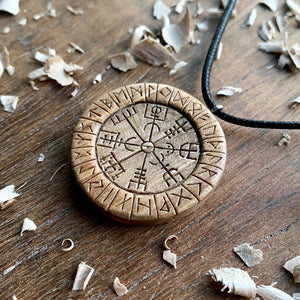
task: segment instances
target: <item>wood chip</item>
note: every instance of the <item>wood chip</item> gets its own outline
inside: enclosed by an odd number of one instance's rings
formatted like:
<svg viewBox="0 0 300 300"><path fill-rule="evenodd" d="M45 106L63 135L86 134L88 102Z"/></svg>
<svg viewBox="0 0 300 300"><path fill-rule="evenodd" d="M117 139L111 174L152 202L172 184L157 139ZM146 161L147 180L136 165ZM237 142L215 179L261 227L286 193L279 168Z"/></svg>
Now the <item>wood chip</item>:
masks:
<svg viewBox="0 0 300 300"><path fill-rule="evenodd" d="M220 269L213 269L208 271L214 281L221 282L223 286L221 290L222 292L228 288L228 293L232 293L236 295L252 298L254 298L256 293L256 286L254 282L250 277L247 272L237 268L224 268Z"/></svg>
<svg viewBox="0 0 300 300"><path fill-rule="evenodd" d="M178 23L170 24L170 21L168 17L164 15L163 18L162 36L164 40L168 45L172 46L174 50L178 53L182 47L188 43L190 31L190 22L189 11L187 10L185 15L183 19Z"/></svg>
<svg viewBox="0 0 300 300"><path fill-rule="evenodd" d="M207 9L206 12L210 17L218 17L218 18L222 16L224 12L224 10L214 7Z"/></svg>
<svg viewBox="0 0 300 300"><path fill-rule="evenodd" d="M1 0L0 3L0 11L5 11L11 14L16 15L18 14L20 10L19 7L19 0Z"/></svg>
<svg viewBox="0 0 300 300"><path fill-rule="evenodd" d="M196 24L196 28L201 32L204 32L208 30L209 29L208 22L206 21L201 21Z"/></svg>
<svg viewBox="0 0 300 300"><path fill-rule="evenodd" d="M61 244L61 246L65 246L64 245L66 242L69 243L69 246L61 249L62 251L67 252L71 251L74 247L74 243L71 239L67 238L68 239L64 239Z"/></svg>
<svg viewBox="0 0 300 300"><path fill-rule="evenodd" d="M275 53L279 54L287 52L283 42L281 41L270 41L268 42L261 42L258 44L258 48L268 53Z"/></svg>
<svg viewBox="0 0 300 300"><path fill-rule="evenodd" d="M46 15L46 13L45 12L41 12L41 13L34 14L33 17L34 20L38 20Z"/></svg>
<svg viewBox="0 0 300 300"><path fill-rule="evenodd" d="M131 51L132 54L142 61L154 66L161 66L161 65L165 66L169 68L173 68L178 61L174 56L167 48L163 46L156 40L150 37L148 37L140 42L136 45L135 45Z"/></svg>
<svg viewBox="0 0 300 300"><path fill-rule="evenodd" d="M71 50L67 52L69 53L72 53L76 51L80 53L85 53L85 51L78 45L72 42L69 43L72 48L68 49Z"/></svg>
<svg viewBox="0 0 300 300"><path fill-rule="evenodd" d="M23 221L22 227L20 235L23 236L24 231L35 231L37 228L36 224L30 219L26 217Z"/></svg>
<svg viewBox="0 0 300 300"><path fill-rule="evenodd" d="M68 11L72 13L74 15L81 15L83 14L83 10L81 9L76 9L69 5L66 6L66 7Z"/></svg>
<svg viewBox="0 0 300 300"><path fill-rule="evenodd" d="M271 286L259 285L257 287L257 294L265 300L294 300L291 296L280 290Z"/></svg>
<svg viewBox="0 0 300 300"><path fill-rule="evenodd" d="M300 260L300 256L297 256L287 261L286 262L283 267L292 274L293 274L295 282L298 283L300 282L300 277L299 279L300 274L299 272Z"/></svg>
<svg viewBox="0 0 300 300"><path fill-rule="evenodd" d="M18 19L17 24L22 27L25 26L26 26L27 22L27 19L25 18L23 18L19 20Z"/></svg>
<svg viewBox="0 0 300 300"><path fill-rule="evenodd" d="M127 294L128 290L126 286L120 282L119 278L117 276L114 280L113 285L113 287L115 291L118 296L122 296L126 294Z"/></svg>
<svg viewBox="0 0 300 300"><path fill-rule="evenodd" d="M290 142L291 137L286 133L283 133L280 141L279 141L277 145L280 147L284 145L285 146L287 146Z"/></svg>
<svg viewBox="0 0 300 300"><path fill-rule="evenodd" d="M29 80L28 82L30 85L32 89L32 90L36 91L40 89L36 86L34 81L33 80Z"/></svg>
<svg viewBox="0 0 300 300"><path fill-rule="evenodd" d="M226 86L221 89L217 91L217 95L220 96L232 96L236 94L237 93L241 93L244 91L240 88L231 86Z"/></svg>
<svg viewBox="0 0 300 300"><path fill-rule="evenodd" d="M10 27L6 26L2 29L2 33L5 34L9 33L10 31Z"/></svg>
<svg viewBox="0 0 300 300"><path fill-rule="evenodd" d="M70 95L72 97L74 97L78 94L79 90L78 88L75 88Z"/></svg>
<svg viewBox="0 0 300 300"><path fill-rule="evenodd" d="M5 48L4 46L3 51L3 55L1 55L0 60L2 60L2 63L4 68L7 72L9 76L12 76L14 74L15 68L15 67L10 64L10 59L9 52L6 46Z"/></svg>
<svg viewBox="0 0 300 300"><path fill-rule="evenodd" d="M258 4L262 4L269 8L271 11L275 12L277 10L278 2L277 0L262 0L258 2Z"/></svg>
<svg viewBox="0 0 300 300"><path fill-rule="evenodd" d="M9 185L1 189L0 190L0 210L2 210L6 208L10 205L14 203L16 200L14 199L20 195L20 194L16 192L15 187L13 184L11 185Z"/></svg>
<svg viewBox="0 0 300 300"><path fill-rule="evenodd" d="M18 96L6 95L0 95L0 101L3 106L5 111L10 112L12 112L11 113L15 111L19 98Z"/></svg>
<svg viewBox="0 0 300 300"><path fill-rule="evenodd" d="M300 15L300 5L293 0L286 0L286 4L291 12L296 15Z"/></svg>
<svg viewBox="0 0 300 300"><path fill-rule="evenodd" d="M281 54L279 58L276 66L278 69L282 69L286 67L287 65L287 67L290 66L292 61L291 60L286 54Z"/></svg>
<svg viewBox="0 0 300 300"><path fill-rule="evenodd" d="M153 17L157 19L157 20L161 20L162 19L162 15L169 15L171 11L170 7L168 7L162 0L158 0L154 3L153 10Z"/></svg>
<svg viewBox="0 0 300 300"><path fill-rule="evenodd" d="M187 0L179 0L176 5L175 8L175 12L179 14L181 14L184 10L186 6Z"/></svg>
<svg viewBox="0 0 300 300"><path fill-rule="evenodd" d="M132 48L138 44L140 42L148 37L152 37L153 38L155 37L153 32L145 25L141 25L137 27L136 27L132 34L131 44L131 48Z"/></svg>
<svg viewBox="0 0 300 300"><path fill-rule="evenodd" d="M290 102L288 106L289 106L290 109L294 109L300 105L300 96L298 96L298 97L294 99Z"/></svg>
<svg viewBox="0 0 300 300"><path fill-rule="evenodd" d="M221 57L223 50L223 44L224 43L220 42L218 48L216 56L216 60L219 60Z"/></svg>
<svg viewBox="0 0 300 300"><path fill-rule="evenodd" d="M175 269L176 267L177 255L171 252L171 250L164 250L163 253L163 259L173 266Z"/></svg>
<svg viewBox="0 0 300 300"><path fill-rule="evenodd" d="M95 269L89 266L84 262L81 262L78 266L76 276L73 285L72 289L73 291L80 290L85 290L86 287Z"/></svg>
<svg viewBox="0 0 300 300"><path fill-rule="evenodd" d="M47 15L51 17L56 17L56 10L53 6L53 1L55 0L51 0L49 1L48 2L46 7L47 11Z"/></svg>
<svg viewBox="0 0 300 300"><path fill-rule="evenodd" d="M263 259L263 253L262 251L258 249L254 249L249 243L244 243L240 245L236 247L235 247L233 251L237 254L248 267L252 267L260 263Z"/></svg>
<svg viewBox="0 0 300 300"><path fill-rule="evenodd" d="M95 85L96 84L101 82L102 80L102 74L100 73L98 74L97 74L92 83Z"/></svg>
<svg viewBox="0 0 300 300"><path fill-rule="evenodd" d="M265 21L263 21L260 29L258 32L258 36L264 41L268 41L272 40L273 37L272 30L269 26L267 22Z"/></svg>
<svg viewBox="0 0 300 300"><path fill-rule="evenodd" d="M123 72L127 72L129 70L133 69L137 67L137 64L133 56L129 53L121 53L108 57L110 58L110 62L113 68L117 69Z"/></svg>
<svg viewBox="0 0 300 300"><path fill-rule="evenodd" d="M179 70L187 65L187 63L183 61L180 61L176 63L173 69L170 70L169 75L172 75L178 72Z"/></svg>
<svg viewBox="0 0 300 300"><path fill-rule="evenodd" d="M43 162L45 159L45 155L43 154L39 154L39 158L38 156L37 162Z"/></svg>

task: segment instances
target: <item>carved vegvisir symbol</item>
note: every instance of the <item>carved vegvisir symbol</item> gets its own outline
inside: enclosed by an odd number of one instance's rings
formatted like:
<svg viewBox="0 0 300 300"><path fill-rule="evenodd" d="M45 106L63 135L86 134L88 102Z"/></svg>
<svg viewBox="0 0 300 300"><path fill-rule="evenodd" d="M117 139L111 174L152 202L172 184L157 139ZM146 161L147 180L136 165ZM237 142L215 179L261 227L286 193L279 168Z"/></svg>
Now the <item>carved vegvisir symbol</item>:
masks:
<svg viewBox="0 0 300 300"><path fill-rule="evenodd" d="M137 193L153 194L163 192L181 184L192 172L197 164L200 152L200 144L195 129L186 117L176 110L170 107L164 105L152 103L137 103L121 109L106 119L99 131L96 142L96 150L99 164L105 175L117 185L123 189Z"/></svg>
<svg viewBox="0 0 300 300"><path fill-rule="evenodd" d="M109 216L123 222L137 224L153 224L166 222L195 209L199 202L204 197L214 188L221 176L225 165L226 153L226 148L224 135L219 124L207 108L192 96L176 88L166 85L146 83L126 86L103 95L92 104L79 120L74 132L72 148L72 165L76 179L88 196Z"/></svg>

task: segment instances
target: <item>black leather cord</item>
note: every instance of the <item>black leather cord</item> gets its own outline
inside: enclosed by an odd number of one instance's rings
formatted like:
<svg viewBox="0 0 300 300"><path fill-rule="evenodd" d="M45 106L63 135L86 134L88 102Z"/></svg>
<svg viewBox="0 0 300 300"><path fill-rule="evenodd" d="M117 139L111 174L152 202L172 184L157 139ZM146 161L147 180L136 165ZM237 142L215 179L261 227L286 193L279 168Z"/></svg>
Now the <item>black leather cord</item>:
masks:
<svg viewBox="0 0 300 300"><path fill-rule="evenodd" d="M211 71L219 45L228 22L231 16L233 10L237 1L238 0L230 0L223 14L217 29L216 30L210 46L206 57L202 74L202 92L204 100L209 109L218 117L230 123L242 126L260 128L283 129L300 129L300 122L292 122L274 121L252 120L237 117L224 112L222 106L215 103L212 97L210 90L210 79Z"/></svg>

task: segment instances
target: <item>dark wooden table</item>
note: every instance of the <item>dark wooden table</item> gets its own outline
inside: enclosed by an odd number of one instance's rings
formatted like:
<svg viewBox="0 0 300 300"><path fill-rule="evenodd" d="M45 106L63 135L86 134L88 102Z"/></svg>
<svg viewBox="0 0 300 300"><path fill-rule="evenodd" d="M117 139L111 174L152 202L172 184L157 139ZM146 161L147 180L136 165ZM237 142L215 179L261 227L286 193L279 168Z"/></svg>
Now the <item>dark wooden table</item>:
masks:
<svg viewBox="0 0 300 300"><path fill-rule="evenodd" d="M258 276L255 282L268 285L275 281L277 287L291 294L299 290L292 278L282 267L285 261L299 254L299 247L300 137L298 132L290 130L291 142L287 147L277 147L283 131L243 128L220 121L228 142L228 157L226 169L219 185L205 200L197 211L179 221L165 225L142 227L127 226L104 217L84 195L75 182L70 163L70 151L73 128L82 113L100 94L123 85L138 82L158 82L176 86L201 99L200 78L204 57L217 21L210 20L210 30L201 36L201 45L186 45L177 57L188 62L187 66L172 77L165 68L139 63L138 68L126 73L111 69L106 72L100 84L92 85L95 75L103 71L109 63L108 56L127 50L131 41L127 30L144 23L152 28L160 28L160 22L152 18L152 1L115 0L59 1L53 2L58 14L56 18L44 17L36 22L32 18L33 14L45 10L46 1L21 1L22 12L16 17L1 13L0 27L9 26L12 31L6 35L1 34L1 46L8 46L16 72L11 78L4 74L1 79L0 94L12 94L20 97L16 111L12 113L0 112L0 163L0 188L12 183L18 187L27 182L20 190L21 194L13 205L0 212L0 299L10 299L14 293L18 299L114 299L116 295L111 286L116 275L129 289L129 293L121 299L240 299L221 291L206 273L210 268L224 266L238 267L248 271L251 276ZM243 30L242 25L253 5L252 1L240 1L236 18L231 20L224 37L224 49L221 59L214 64L211 85L213 95L223 85L239 86L245 91L236 97L217 100L228 112L248 118L282 120L299 120L299 110L288 110L288 103L299 94L299 75L285 70L267 69L277 58L257 50L257 29L262 20L270 18L272 13L259 5L256 26ZM52 81L37 83L40 91L33 91L27 82L27 74L38 66L33 57L34 51L52 46L63 59L85 66L73 76L80 84L77 97L69 97L74 87L61 87ZM264 252L264 262L252 268L247 268L233 253L233 247L245 242L253 244ZM84 292L71 292L77 266L83 260L96 270ZM178 256L177 270L162 261L162 243L169 234L176 234L179 239L171 248ZM20 228L25 217L32 219L38 226L37 230L20 236ZM66 253L61 251L61 240L71 238L75 244L74 250ZM69 42L74 42L85 50L84 54L67 52ZM66 8L68 4L84 10L83 16L73 16ZM27 18L27 26L19 27L16 21L23 17ZM36 163L40 152L46 156L44 163ZM52 173L63 165L51 182ZM218 1L208 1L205 6L211 6ZM7 273L9 267L15 268Z"/></svg>

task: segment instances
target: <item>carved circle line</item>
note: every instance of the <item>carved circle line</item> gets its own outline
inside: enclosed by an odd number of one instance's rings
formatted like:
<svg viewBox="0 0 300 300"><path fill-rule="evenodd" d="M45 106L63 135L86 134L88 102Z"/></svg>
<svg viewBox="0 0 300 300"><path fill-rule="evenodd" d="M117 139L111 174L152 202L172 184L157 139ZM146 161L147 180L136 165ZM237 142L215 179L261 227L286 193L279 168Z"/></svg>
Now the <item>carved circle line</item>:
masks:
<svg viewBox="0 0 300 300"><path fill-rule="evenodd" d="M200 151L200 145L196 131L188 119L175 109L161 104L153 103L137 103L123 107L107 118L102 125L96 139L96 149L98 164L107 178L122 189L138 194L155 194L167 191L183 183L186 178L192 173L198 162Z"/></svg>

